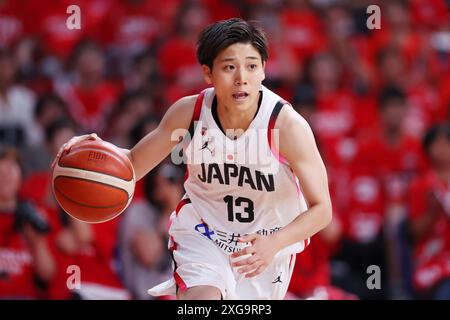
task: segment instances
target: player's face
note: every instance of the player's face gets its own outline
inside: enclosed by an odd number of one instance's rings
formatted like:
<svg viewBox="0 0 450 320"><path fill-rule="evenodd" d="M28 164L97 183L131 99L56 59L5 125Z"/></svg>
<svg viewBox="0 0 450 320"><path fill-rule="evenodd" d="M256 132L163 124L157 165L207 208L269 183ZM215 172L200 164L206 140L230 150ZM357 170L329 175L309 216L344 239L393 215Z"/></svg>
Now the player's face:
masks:
<svg viewBox="0 0 450 320"><path fill-rule="evenodd" d="M244 111L256 105L259 97L259 91L263 80L265 76L264 71L264 65L258 51L249 43L236 43L221 51L214 61L212 71L208 66L203 66L206 81L214 86L218 102L227 106L236 108L242 111Z"/></svg>

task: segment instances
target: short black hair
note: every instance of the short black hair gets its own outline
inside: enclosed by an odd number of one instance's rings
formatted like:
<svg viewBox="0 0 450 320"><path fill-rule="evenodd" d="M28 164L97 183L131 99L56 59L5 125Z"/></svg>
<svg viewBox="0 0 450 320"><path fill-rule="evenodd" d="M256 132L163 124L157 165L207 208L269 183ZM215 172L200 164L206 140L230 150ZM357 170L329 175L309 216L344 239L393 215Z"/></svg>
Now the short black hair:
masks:
<svg viewBox="0 0 450 320"><path fill-rule="evenodd" d="M442 122L444 123L439 123L434 125L430 128L428 129L423 138L422 143L423 148L426 154L429 155L429 152L432 145L440 136L444 136L445 137L450 141L450 123L448 122Z"/></svg>
<svg viewBox="0 0 450 320"><path fill-rule="evenodd" d="M211 69L214 60L221 51L231 45L238 43L250 43L257 49L261 56L263 62L267 61L268 57L268 47L266 35L263 30L252 23L239 18L231 18L231 19L219 21L206 27L199 35L197 46L197 58L200 64L209 66Z"/></svg>
<svg viewBox="0 0 450 320"><path fill-rule="evenodd" d="M406 100L406 96L402 89L392 86L391 87L387 87L383 89L380 93L378 97L379 102L379 106L380 108L384 108L390 101L394 100L398 100L405 104Z"/></svg>

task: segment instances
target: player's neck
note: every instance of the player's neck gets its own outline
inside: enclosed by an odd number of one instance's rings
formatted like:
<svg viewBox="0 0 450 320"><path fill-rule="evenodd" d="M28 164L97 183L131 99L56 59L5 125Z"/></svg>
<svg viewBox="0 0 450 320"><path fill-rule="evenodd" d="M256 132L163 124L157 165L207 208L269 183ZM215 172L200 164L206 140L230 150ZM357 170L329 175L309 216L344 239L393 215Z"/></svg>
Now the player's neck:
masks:
<svg viewBox="0 0 450 320"><path fill-rule="evenodd" d="M227 107L228 106L224 106L220 107L219 104L217 110L219 119L224 130L239 129L246 130L250 124L256 111L257 107L256 105L252 107L245 111L237 111Z"/></svg>
<svg viewBox="0 0 450 320"><path fill-rule="evenodd" d="M252 102L250 107L245 110L241 110L221 104L218 101L217 108L217 115L223 130L226 132L228 130L240 130L244 131L247 130L255 116L258 109L258 105L259 97Z"/></svg>

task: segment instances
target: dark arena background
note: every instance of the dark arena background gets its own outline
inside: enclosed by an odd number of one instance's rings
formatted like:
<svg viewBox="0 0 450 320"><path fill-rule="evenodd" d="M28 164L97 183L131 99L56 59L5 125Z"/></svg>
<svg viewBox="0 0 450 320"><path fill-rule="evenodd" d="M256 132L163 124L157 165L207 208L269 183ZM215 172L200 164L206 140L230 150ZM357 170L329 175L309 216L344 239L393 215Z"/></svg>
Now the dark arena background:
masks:
<svg viewBox="0 0 450 320"><path fill-rule="evenodd" d="M286 300L450 300L450 17L448 0L375 1L299 0L184 1L180 0L0 0L0 300L151 300L146 290L172 275L171 257L167 245L168 218L183 195L184 168L173 164L170 157L137 184L132 204L118 217L105 223L88 224L72 219L58 207L52 194L50 165L61 145L73 136L94 132L103 139L125 148L131 148L147 133L156 127L167 108L180 97L197 93L206 87L195 53L197 36L202 28L215 21L236 17L254 21L266 31L270 50L263 84L287 100L310 123L326 166L333 205L333 222L311 239L311 245L298 256Z"/></svg>

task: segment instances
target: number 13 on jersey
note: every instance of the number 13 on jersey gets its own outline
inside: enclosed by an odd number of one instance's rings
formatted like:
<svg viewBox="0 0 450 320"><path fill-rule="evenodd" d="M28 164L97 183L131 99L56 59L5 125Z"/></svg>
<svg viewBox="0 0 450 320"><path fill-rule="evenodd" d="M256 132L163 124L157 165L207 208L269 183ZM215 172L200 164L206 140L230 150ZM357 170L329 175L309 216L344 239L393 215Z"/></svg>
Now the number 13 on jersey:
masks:
<svg viewBox="0 0 450 320"><path fill-rule="evenodd" d="M235 218L238 222L245 223L251 223L254 219L254 205L253 201L247 198L243 197L239 197L235 198L230 195L226 195L223 199L227 205L228 215L228 221L233 222ZM237 208L242 208L244 212L236 212L235 208L236 209L241 210Z"/></svg>

